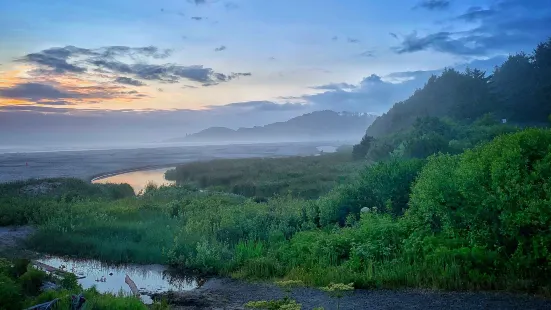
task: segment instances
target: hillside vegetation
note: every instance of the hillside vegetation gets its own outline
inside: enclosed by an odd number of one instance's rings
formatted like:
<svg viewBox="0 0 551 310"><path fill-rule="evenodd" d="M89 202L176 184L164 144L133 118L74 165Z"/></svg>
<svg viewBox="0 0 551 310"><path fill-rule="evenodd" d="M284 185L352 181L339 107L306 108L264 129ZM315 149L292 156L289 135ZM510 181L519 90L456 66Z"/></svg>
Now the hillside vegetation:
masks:
<svg viewBox="0 0 551 310"><path fill-rule="evenodd" d="M515 130L515 126L544 126L548 124L551 111L551 39L546 42L539 44L531 54L520 53L509 57L505 63L495 68L491 74L475 69L468 69L464 72L459 72L453 69L447 69L440 75L431 77L422 89L417 90L411 97L404 101L396 103L388 112L376 119L368 129L362 141L356 148L356 157L362 158L366 156L373 160L387 159L394 151L408 157L422 157L439 152L459 153L480 142L485 142L502 133ZM504 118L507 124L501 124Z"/></svg>

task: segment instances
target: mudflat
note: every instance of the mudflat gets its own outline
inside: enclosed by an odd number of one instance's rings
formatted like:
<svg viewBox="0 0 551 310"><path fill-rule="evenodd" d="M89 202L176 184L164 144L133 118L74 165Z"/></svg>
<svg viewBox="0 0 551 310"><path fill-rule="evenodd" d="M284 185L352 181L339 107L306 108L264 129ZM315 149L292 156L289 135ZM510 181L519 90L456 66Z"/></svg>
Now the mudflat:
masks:
<svg viewBox="0 0 551 310"><path fill-rule="evenodd" d="M294 288L288 296L302 305L304 310L322 306L327 310L339 309L344 310L404 310L408 309L431 310L443 309L450 310L454 309L485 310L540 310L551 309L551 301L540 297L499 292L446 292L442 291L413 289L405 290L386 290L382 289L366 290L357 290L341 299L337 308L337 300L317 289L304 287L305 288ZM251 283L225 278L208 280L201 288L184 292L172 292L156 294L152 298L159 298L166 297L173 309L186 310L220 309L233 310L244 310L243 305L249 301L281 299L286 295L282 290L273 284L265 283Z"/></svg>
<svg viewBox="0 0 551 310"><path fill-rule="evenodd" d="M276 143L272 144L253 144L210 146L193 146L100 150L72 151L20 153L8 153L0 154L0 182L5 182L35 178L72 177L88 180L101 175L127 171L158 168L194 161L222 158L271 157L279 156L310 155L318 153L317 146L330 144L324 143Z"/></svg>

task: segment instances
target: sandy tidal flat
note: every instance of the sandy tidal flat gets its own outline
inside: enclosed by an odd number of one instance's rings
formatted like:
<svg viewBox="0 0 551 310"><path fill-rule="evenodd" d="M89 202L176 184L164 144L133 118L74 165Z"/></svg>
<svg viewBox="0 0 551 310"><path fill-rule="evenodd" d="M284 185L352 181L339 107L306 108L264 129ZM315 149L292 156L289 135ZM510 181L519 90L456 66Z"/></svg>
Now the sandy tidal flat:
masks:
<svg viewBox="0 0 551 310"><path fill-rule="evenodd" d="M311 155L320 152L315 148L321 144L311 143L288 143L286 144L258 144L214 146L198 146L128 149L76 151L48 152L20 153L10 153L0 154L0 182L6 182L34 178L73 177L88 180L100 175L131 170L166 167L193 161L223 158L269 157L278 156Z"/></svg>

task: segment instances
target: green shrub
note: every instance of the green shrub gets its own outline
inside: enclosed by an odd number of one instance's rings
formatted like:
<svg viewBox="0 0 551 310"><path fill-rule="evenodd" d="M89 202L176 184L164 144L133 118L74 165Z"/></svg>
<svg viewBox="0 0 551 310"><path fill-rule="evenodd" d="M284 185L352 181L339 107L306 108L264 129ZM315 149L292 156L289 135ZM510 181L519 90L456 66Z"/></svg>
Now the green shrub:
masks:
<svg viewBox="0 0 551 310"><path fill-rule="evenodd" d="M13 310L17 310L21 309L22 294L21 294L19 286L17 283L6 275L0 273L0 309Z"/></svg>
<svg viewBox="0 0 551 310"><path fill-rule="evenodd" d="M408 218L415 229L461 239L466 247L463 251L467 254L469 266L483 271L483 275L491 277L495 275L508 278L520 283L523 278L537 286L546 284L551 275L551 212L549 206L551 202L551 130L529 129L519 133L502 136L487 144L466 152L458 157L444 155L432 157L421 173L412 191ZM483 256L500 258L488 260L479 258ZM462 263L467 259L462 253L459 258Z"/></svg>
<svg viewBox="0 0 551 310"><path fill-rule="evenodd" d="M22 274L19 278L23 291L27 294L32 295L37 295L40 291L40 289L44 281L47 277L46 273L40 270L30 267L23 275Z"/></svg>
<svg viewBox="0 0 551 310"><path fill-rule="evenodd" d="M320 198L319 203L320 221L322 225L328 225L338 222L341 226L345 224L346 217L350 214L359 216L360 211L363 207L372 208L376 208L379 212L388 213L399 217L407 209L411 185L424 164L423 160L407 160L395 159L389 161L378 163L366 168L356 180L352 183L338 187L325 197Z"/></svg>
<svg viewBox="0 0 551 310"><path fill-rule="evenodd" d="M19 258L12 261L10 275L14 278L18 278L22 275L27 272L30 263L30 259L23 259Z"/></svg>

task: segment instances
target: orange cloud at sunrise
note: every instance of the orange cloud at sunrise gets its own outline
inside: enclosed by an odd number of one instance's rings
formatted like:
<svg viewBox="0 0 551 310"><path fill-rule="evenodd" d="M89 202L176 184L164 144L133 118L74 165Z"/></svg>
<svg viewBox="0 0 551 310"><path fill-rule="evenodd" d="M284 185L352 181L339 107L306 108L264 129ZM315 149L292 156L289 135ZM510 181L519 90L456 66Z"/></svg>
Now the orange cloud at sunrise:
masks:
<svg viewBox="0 0 551 310"><path fill-rule="evenodd" d="M28 65L17 65L6 71L0 71L0 106L26 105L49 106L53 108L62 106L77 109L112 109L116 110L132 108L132 104L148 98L153 91L148 87L134 87L121 85L113 82L113 78L107 75L92 74L86 75L78 75L73 73L34 75L38 68Z"/></svg>

